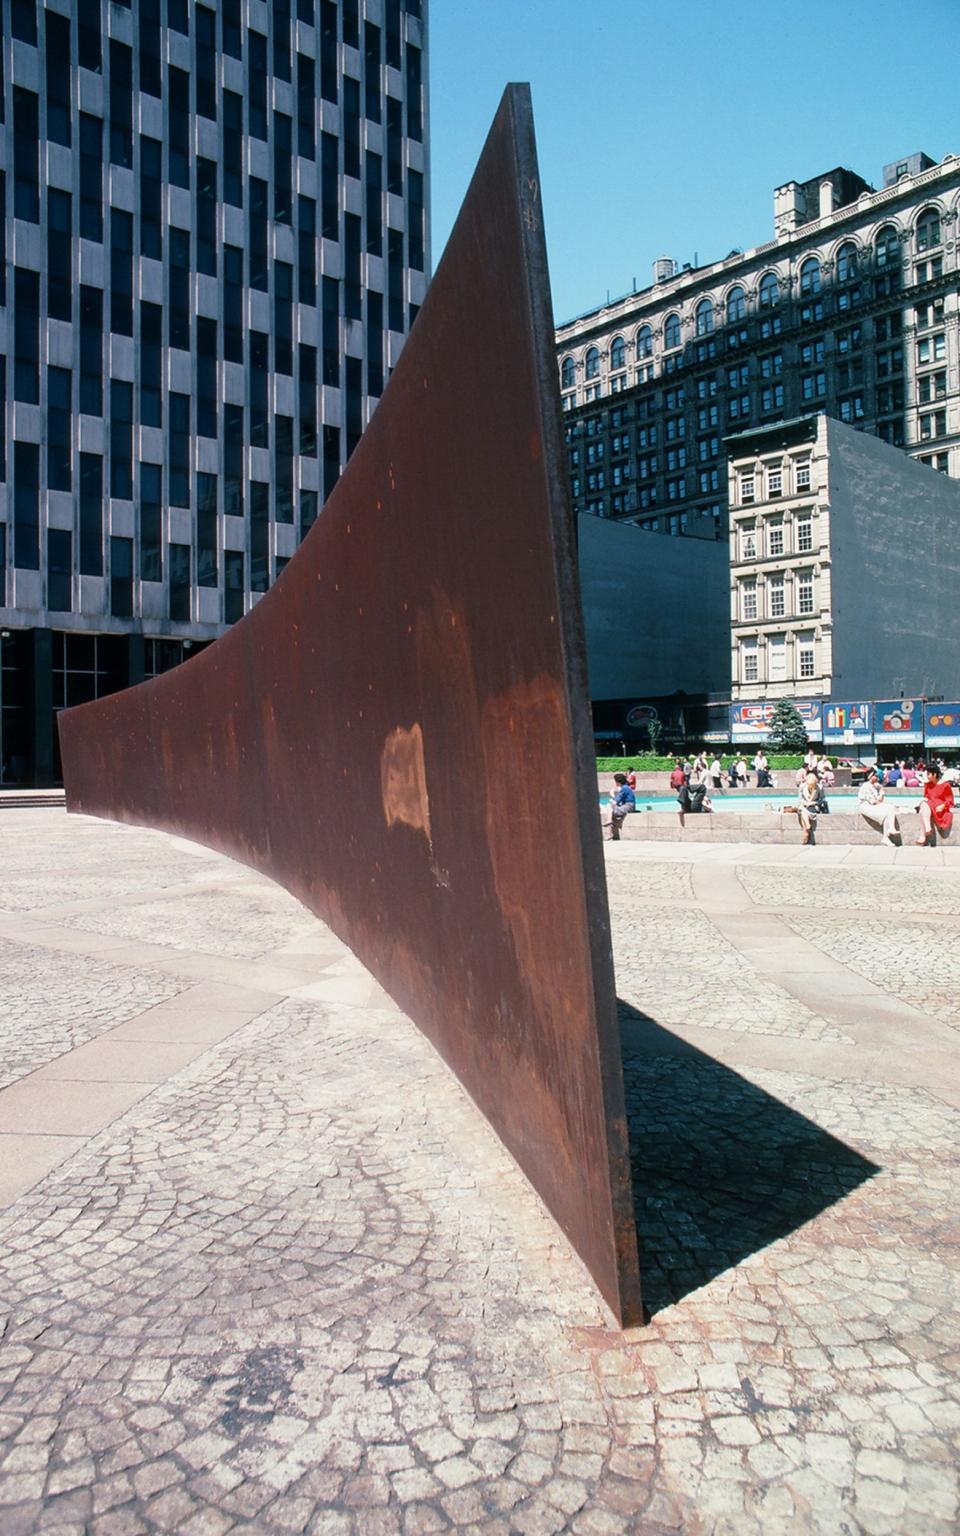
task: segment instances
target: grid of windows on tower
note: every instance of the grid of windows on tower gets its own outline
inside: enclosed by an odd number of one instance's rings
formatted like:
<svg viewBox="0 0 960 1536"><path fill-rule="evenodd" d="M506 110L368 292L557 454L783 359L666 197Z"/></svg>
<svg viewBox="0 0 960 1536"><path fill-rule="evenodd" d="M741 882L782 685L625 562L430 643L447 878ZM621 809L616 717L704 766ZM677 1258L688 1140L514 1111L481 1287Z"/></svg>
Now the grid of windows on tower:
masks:
<svg viewBox="0 0 960 1536"><path fill-rule="evenodd" d="M90 599L81 578L103 577L103 614L217 624L240 617L249 593L264 592L314 521L377 402L425 290L424 8L417 0L339 0L279 0L253 6L242 0L75 0L67 15L33 0L9 0L10 35L1 47L0 120L12 124L9 175L0 170L0 212L16 226L13 266L0 274L0 304L11 302L9 356L0 357L0 481L11 477L0 569L0 605L10 572L42 572L44 607L67 614Z"/></svg>

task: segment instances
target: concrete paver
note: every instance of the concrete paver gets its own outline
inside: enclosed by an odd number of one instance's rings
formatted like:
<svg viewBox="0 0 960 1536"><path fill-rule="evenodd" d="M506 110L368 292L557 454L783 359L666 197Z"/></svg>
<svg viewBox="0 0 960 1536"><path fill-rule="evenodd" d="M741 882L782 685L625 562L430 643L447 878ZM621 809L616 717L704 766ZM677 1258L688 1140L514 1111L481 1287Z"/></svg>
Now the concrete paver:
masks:
<svg viewBox="0 0 960 1536"><path fill-rule="evenodd" d="M960 1192L955 941L960 934L960 866L940 859L920 870L897 851L755 847L621 843L606 850L649 1325L618 1335L565 1242L486 1125L430 1047L335 938L271 883L180 839L26 809L0 823L3 865L30 878L29 896L0 914L0 1042L20 1052L0 1103L0 1351L0 1532L7 1533L422 1532L742 1535L944 1536L958 1527L960 1292L955 1213ZM122 905L110 903L111 869L125 871Z"/></svg>

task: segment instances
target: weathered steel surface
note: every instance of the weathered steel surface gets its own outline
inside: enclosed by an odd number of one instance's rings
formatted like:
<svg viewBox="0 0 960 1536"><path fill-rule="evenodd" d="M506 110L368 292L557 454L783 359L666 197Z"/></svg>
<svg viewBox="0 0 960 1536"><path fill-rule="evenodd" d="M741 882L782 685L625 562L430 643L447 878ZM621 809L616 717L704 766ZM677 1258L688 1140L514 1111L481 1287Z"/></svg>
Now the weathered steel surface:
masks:
<svg viewBox="0 0 960 1536"><path fill-rule="evenodd" d="M572 518L566 493L538 174L528 87L507 89L448 247L383 401L326 508L282 577L251 614L202 655L150 683L59 716L69 809L162 827L222 849L271 875L331 925L435 1044L527 1174L623 1322L640 1320L636 1243Z"/></svg>

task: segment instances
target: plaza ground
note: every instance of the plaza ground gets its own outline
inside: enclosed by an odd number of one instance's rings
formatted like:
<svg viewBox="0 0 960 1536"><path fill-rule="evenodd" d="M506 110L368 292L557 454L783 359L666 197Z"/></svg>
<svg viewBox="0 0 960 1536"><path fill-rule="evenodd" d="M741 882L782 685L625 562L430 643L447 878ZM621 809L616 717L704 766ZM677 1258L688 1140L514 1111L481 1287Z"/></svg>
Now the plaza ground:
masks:
<svg viewBox="0 0 960 1536"><path fill-rule="evenodd" d="M944 1536L957 1530L960 1423L960 1070L960 850L628 843L606 846L648 1325L621 1336L613 1330L578 1262L499 1143L424 1039L328 930L272 883L205 849L162 835L38 808L0 816L0 1532L95 1536L433 1532L771 1536L813 1532Z"/></svg>

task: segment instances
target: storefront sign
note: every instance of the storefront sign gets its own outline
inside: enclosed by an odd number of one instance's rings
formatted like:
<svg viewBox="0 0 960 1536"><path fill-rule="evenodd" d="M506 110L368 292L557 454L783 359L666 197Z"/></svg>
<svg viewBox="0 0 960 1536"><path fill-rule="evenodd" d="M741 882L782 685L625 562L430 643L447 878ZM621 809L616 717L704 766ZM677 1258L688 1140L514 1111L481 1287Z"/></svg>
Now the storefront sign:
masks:
<svg viewBox="0 0 960 1536"><path fill-rule="evenodd" d="M926 745L942 749L960 747L960 702L928 703L924 706L924 740Z"/></svg>
<svg viewBox="0 0 960 1536"><path fill-rule="evenodd" d="M895 701L884 701L875 703L875 742L879 745L919 742L923 742L923 705L921 701L901 698Z"/></svg>
<svg viewBox="0 0 960 1536"><path fill-rule="evenodd" d="M855 745L872 741L872 707L869 702L828 703L824 710L823 742L830 744Z"/></svg>

